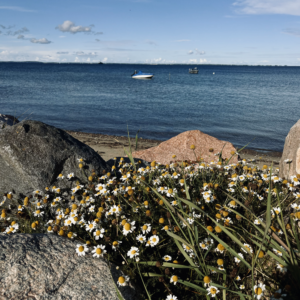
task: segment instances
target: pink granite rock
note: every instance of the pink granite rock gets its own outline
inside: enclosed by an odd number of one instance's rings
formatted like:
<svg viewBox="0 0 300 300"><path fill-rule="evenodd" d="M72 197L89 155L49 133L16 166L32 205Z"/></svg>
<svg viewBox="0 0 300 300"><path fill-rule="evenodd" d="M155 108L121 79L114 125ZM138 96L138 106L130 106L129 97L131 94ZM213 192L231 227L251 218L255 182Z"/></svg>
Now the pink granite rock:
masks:
<svg viewBox="0 0 300 300"><path fill-rule="evenodd" d="M223 159L231 157L231 151L237 151L231 143L219 140L198 130L193 130L184 132L164 142L155 147L139 151L133 153L133 157L142 159L150 162L155 160L157 162L163 164L168 164L172 161L178 161L189 160L194 161L198 158L202 157L204 162L218 161L218 156L213 155L222 151L222 157ZM231 158L230 163L237 163L237 155ZM191 144L196 146L194 151L190 149ZM176 154L176 159L171 157ZM209 149L213 149L212 153Z"/></svg>
<svg viewBox="0 0 300 300"><path fill-rule="evenodd" d="M300 174L300 119L290 130L285 140L284 148L282 156L280 162L279 169L280 169L279 173L279 177L288 179L293 175ZM292 160L292 162L288 164L287 160Z"/></svg>

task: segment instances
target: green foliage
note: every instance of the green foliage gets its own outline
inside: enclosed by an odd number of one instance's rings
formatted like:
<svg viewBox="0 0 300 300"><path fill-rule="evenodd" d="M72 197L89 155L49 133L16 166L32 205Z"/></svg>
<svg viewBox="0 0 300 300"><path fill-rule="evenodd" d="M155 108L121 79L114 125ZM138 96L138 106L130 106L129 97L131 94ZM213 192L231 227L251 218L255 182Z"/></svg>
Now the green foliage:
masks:
<svg viewBox="0 0 300 300"><path fill-rule="evenodd" d="M300 218L299 189L300 183L296 176L291 178L292 182L283 181L268 168L250 168L246 162L226 165L221 156L218 162L208 164L201 162L176 162L166 166L160 165L153 161L148 168L141 168L128 153L131 163L119 162L120 172L114 171L114 177L110 172L102 176L87 174L89 184L81 185L76 178L61 178L70 181L71 190L60 190L55 186L43 191L35 191L26 199L17 199L13 194L7 194L1 205L0 231L10 234L17 232L26 233L42 232L66 236L88 245L88 254L98 245L104 246L107 252L103 255L121 269L130 281L145 289L143 297L149 299L166 299L168 295L175 295L181 300L208 299L216 294L216 299L250 299L261 291L264 297L272 297L279 289L291 299L297 299L299 284L300 243L298 222ZM205 281L208 277L210 281L209 286Z"/></svg>

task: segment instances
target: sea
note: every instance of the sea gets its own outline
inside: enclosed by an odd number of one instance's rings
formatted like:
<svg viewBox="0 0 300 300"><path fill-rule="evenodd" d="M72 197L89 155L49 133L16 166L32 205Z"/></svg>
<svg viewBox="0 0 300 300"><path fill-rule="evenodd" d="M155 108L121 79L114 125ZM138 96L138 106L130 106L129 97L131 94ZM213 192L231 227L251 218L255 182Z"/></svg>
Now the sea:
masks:
<svg viewBox="0 0 300 300"><path fill-rule="evenodd" d="M257 149L265 151L283 151L285 138L291 128L300 118L300 67L233 66L217 65L145 65L123 64L73 64L0 62L0 113L14 115L21 120L28 119L37 120L62 129L121 136L126 136L128 132L132 136L138 136L147 139L166 140L188 130L198 130L222 140L228 141L239 147L246 146L250 149ZM130 77L135 70L154 73L153 80L135 80ZM199 74L189 74L189 68L198 67Z"/></svg>

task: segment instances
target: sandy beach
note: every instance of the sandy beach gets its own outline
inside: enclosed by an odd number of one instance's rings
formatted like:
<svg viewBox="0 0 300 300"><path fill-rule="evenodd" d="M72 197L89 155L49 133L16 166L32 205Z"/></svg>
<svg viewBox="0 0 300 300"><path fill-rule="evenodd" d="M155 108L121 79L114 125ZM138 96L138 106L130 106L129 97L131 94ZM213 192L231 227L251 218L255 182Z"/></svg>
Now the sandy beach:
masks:
<svg viewBox="0 0 300 300"><path fill-rule="evenodd" d="M65 131L75 138L89 146L93 149L106 161L112 158L117 157L125 156L124 147L129 150L129 144L128 137L124 136L116 136L100 134L89 133L73 131ZM257 150L248 149L244 149L240 152L240 159L255 160L254 165L258 165L260 167L266 165L270 167L273 163L274 168L278 168L280 159L282 155L282 152L271 151ZM159 145L162 141L157 140L153 140L138 138L137 147L135 138L131 138L130 140L132 151L138 150L142 150L150 148Z"/></svg>

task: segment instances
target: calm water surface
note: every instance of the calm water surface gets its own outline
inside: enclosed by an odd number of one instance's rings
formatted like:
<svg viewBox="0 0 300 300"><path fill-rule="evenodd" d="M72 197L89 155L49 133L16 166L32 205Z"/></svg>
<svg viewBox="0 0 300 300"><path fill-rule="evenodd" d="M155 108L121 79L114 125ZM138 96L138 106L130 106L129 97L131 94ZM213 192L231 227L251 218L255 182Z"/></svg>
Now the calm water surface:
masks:
<svg viewBox="0 0 300 300"><path fill-rule="evenodd" d="M232 142L236 146L242 146L250 142L249 148L264 149L282 151L285 138L290 129L300 118L300 67L255 67L233 66L199 66L199 74L195 75L187 73L190 66L179 65L173 66L151 65L129 65L49 64L25 63L0 63L0 113L11 114L25 118L38 120L63 129L117 135L127 135L127 124L132 137L140 129L139 136L152 139L166 140L184 131L197 129L215 137ZM134 70L141 70L145 72L152 72L156 75L153 80L135 80L130 77Z"/></svg>

